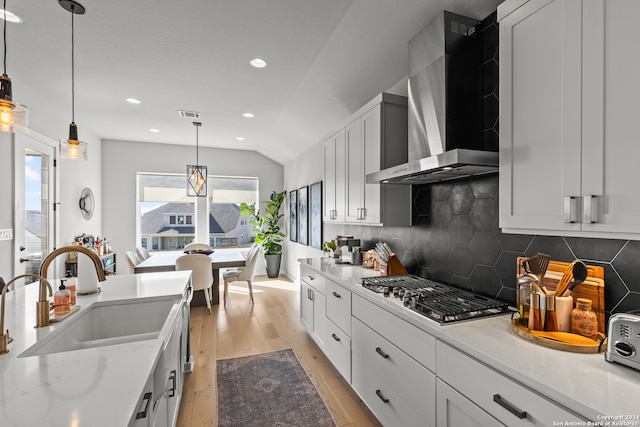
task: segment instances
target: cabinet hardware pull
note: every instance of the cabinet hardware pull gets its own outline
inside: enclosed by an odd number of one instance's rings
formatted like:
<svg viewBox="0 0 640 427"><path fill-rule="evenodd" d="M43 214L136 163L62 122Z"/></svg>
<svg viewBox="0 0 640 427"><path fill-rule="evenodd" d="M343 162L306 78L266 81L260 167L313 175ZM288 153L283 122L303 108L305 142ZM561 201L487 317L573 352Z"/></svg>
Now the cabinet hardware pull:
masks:
<svg viewBox="0 0 640 427"><path fill-rule="evenodd" d="M312 300L314 299L313 291L310 288L308 291L310 296L309 299Z"/></svg>
<svg viewBox="0 0 640 427"><path fill-rule="evenodd" d="M576 220L572 214L574 213L574 206L576 202L577 198L574 196L564 196L563 210L564 222L567 223L575 223Z"/></svg>
<svg viewBox="0 0 640 427"><path fill-rule="evenodd" d="M338 298L342 298L340 297L342 296L334 291L332 293L334 297Z"/></svg>
<svg viewBox="0 0 640 427"><path fill-rule="evenodd" d="M308 276L309 280L315 280L315 277L313 276Z"/></svg>
<svg viewBox="0 0 640 427"><path fill-rule="evenodd" d="M389 399L384 397L382 394L381 390L377 389L379 390L376 390L376 394L385 404L389 402Z"/></svg>
<svg viewBox="0 0 640 427"><path fill-rule="evenodd" d="M341 341L339 337L337 337L335 333L331 333L333 334L331 335L334 340L339 342L340 341Z"/></svg>
<svg viewBox="0 0 640 427"><path fill-rule="evenodd" d="M510 404L504 400L502 398L499 394L494 394L493 397L493 401L514 415L520 419L524 419L528 416L526 411L521 411L514 407Z"/></svg>
<svg viewBox="0 0 640 427"><path fill-rule="evenodd" d="M367 215L367 209L365 208L361 208L361 218L359 219L364 220L365 220Z"/></svg>
<svg viewBox="0 0 640 427"><path fill-rule="evenodd" d="M356 211L356 220L359 220L360 218L360 208L357 208Z"/></svg>
<svg viewBox="0 0 640 427"><path fill-rule="evenodd" d="M136 415L136 419L140 419L145 418L147 417L147 413L149 408L149 404L151 400L152 394L151 392L144 393L143 402L147 401L146 402L143 411L137 412Z"/></svg>
<svg viewBox="0 0 640 427"><path fill-rule="evenodd" d="M389 355L383 352L380 348L381 347L376 347L375 351L381 356L385 359L388 359L389 357Z"/></svg>
<svg viewBox="0 0 640 427"><path fill-rule="evenodd" d="M176 370L172 370L170 373L169 378L172 382L172 385L170 390L169 391L168 397L174 397L175 395L176 388L177 384L177 374Z"/></svg>
<svg viewBox="0 0 640 427"><path fill-rule="evenodd" d="M597 222L596 217L593 213L594 204L597 210L597 200L595 195L589 195L583 197L583 219L584 217L583 223L588 224L592 224Z"/></svg>

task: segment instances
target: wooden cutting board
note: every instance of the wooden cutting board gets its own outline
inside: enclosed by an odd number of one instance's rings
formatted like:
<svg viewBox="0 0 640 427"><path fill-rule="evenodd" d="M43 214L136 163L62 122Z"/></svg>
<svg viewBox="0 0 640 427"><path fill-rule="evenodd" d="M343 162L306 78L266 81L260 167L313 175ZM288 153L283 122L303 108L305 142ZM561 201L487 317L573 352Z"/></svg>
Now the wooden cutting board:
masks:
<svg viewBox="0 0 640 427"><path fill-rule="evenodd" d="M596 313L598 320L598 331L604 334L606 328L604 290L604 267L587 265L588 276L586 281L575 287L571 294L574 300L574 307L577 298L585 298L592 301L592 310ZM570 264L566 262L550 261L544 279L544 283L546 288L551 291L555 291L556 287L565 271ZM522 267L522 260L527 259L523 257L517 257L517 278L525 273ZM518 306L519 296L519 291L516 277L516 307Z"/></svg>

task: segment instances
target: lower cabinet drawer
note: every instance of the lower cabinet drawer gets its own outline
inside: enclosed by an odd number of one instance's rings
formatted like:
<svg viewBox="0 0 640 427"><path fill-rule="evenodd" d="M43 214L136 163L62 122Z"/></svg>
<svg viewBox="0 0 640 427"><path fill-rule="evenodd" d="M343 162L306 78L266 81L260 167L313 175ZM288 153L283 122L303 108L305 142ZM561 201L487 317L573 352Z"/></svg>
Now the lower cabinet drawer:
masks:
<svg viewBox="0 0 640 427"><path fill-rule="evenodd" d="M354 316L372 329L376 331L421 364L433 372L436 372L436 339L431 335L384 309L372 303L357 295L353 295L352 300L352 312Z"/></svg>
<svg viewBox="0 0 640 427"><path fill-rule="evenodd" d="M350 337L334 324L331 320L327 319L327 329L325 345L325 352L328 358L346 380L351 384L351 341Z"/></svg>
<svg viewBox="0 0 640 427"><path fill-rule="evenodd" d="M425 427L425 422L383 381L361 360L354 358L353 365L353 387L367 405L382 424L387 427L410 427L414 426Z"/></svg>
<svg viewBox="0 0 640 427"><path fill-rule="evenodd" d="M373 371L405 401L428 425L435 426L436 422L436 379L435 375L377 333L357 319L353 317L352 328L352 349L353 359L361 361Z"/></svg>
<svg viewBox="0 0 640 427"><path fill-rule="evenodd" d="M559 422L582 422L586 420L536 393L448 345L438 341L437 348L437 355L438 377L504 424L511 426L551 426Z"/></svg>

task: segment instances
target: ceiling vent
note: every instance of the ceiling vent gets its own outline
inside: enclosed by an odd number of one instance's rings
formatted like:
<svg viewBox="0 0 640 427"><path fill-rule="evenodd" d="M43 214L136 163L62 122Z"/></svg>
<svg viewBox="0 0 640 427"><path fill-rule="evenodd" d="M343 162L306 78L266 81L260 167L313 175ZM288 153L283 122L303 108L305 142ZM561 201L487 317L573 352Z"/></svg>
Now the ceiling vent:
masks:
<svg viewBox="0 0 640 427"><path fill-rule="evenodd" d="M195 111L179 110L178 109L179 116L184 118L195 119L199 119L200 117L200 113Z"/></svg>

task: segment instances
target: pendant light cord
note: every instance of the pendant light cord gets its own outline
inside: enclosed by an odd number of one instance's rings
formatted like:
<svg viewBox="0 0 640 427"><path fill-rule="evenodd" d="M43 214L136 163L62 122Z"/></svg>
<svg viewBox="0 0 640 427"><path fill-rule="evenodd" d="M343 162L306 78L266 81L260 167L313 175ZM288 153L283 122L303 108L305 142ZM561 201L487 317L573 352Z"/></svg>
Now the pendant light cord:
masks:
<svg viewBox="0 0 640 427"><path fill-rule="evenodd" d="M196 125L196 152L196 165L200 166L199 165L199 127L200 126Z"/></svg>
<svg viewBox="0 0 640 427"><path fill-rule="evenodd" d="M71 54L72 70L71 74L72 80L71 84L72 88L72 122L75 122L75 71L74 62L75 64L74 57L74 17L75 13L74 12L75 6L71 4L71 44L72 50Z"/></svg>
<svg viewBox="0 0 640 427"><path fill-rule="evenodd" d="M7 57L7 47L6 32L7 28L6 7L6 0L4 0L3 5L3 23L4 27L3 31L4 49L3 64L4 62L4 75L7 75L6 61Z"/></svg>

